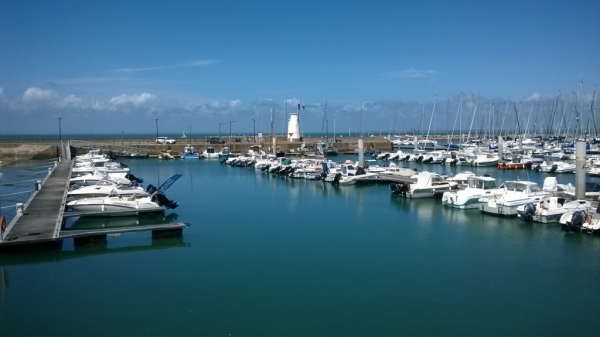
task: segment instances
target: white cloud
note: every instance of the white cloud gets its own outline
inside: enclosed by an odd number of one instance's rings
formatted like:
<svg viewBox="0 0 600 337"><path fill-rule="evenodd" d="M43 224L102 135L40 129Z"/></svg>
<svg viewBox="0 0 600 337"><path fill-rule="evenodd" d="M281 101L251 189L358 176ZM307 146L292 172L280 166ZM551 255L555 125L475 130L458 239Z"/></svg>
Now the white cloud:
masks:
<svg viewBox="0 0 600 337"><path fill-rule="evenodd" d="M49 104L51 105L60 108L80 108L84 107L84 103L82 99L74 95L70 95L60 100L54 101Z"/></svg>
<svg viewBox="0 0 600 337"><path fill-rule="evenodd" d="M56 95L55 91L34 87L30 87L24 92L23 97L23 101L27 103L33 102L37 102L48 101L54 98Z"/></svg>
<svg viewBox="0 0 600 337"><path fill-rule="evenodd" d="M118 72L122 72L127 73L145 71L159 70L168 69L190 67L199 67L217 64L220 61L214 60L193 60L195 61L190 61L173 65L155 66L149 67L127 68L122 68L112 70Z"/></svg>
<svg viewBox="0 0 600 337"><path fill-rule="evenodd" d="M540 100L542 98L542 94L537 92L525 98L525 101L533 101Z"/></svg>
<svg viewBox="0 0 600 337"><path fill-rule="evenodd" d="M389 75L394 77L412 79L421 78L425 78L431 75L433 75L437 74L437 72L433 70L418 70L412 67L405 70L400 71L396 71L387 73Z"/></svg>
<svg viewBox="0 0 600 337"><path fill-rule="evenodd" d="M136 107L149 105L157 100L156 96L150 93L143 93L139 95L129 95L123 94L119 96L114 97L110 99L109 103L116 105L131 104Z"/></svg>
<svg viewBox="0 0 600 337"><path fill-rule="evenodd" d="M230 101L229 104L230 108L234 109L240 107L242 104L241 100L237 99Z"/></svg>

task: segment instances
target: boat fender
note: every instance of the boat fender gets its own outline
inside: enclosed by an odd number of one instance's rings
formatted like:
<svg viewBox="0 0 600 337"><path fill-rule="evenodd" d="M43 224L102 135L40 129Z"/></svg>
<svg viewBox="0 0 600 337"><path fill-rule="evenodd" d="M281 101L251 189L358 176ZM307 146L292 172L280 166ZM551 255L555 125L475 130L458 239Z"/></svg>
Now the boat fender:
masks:
<svg viewBox="0 0 600 337"><path fill-rule="evenodd" d="M586 223L591 224L592 221L592 217L589 215L587 215L586 219Z"/></svg>
<svg viewBox="0 0 600 337"><path fill-rule="evenodd" d="M4 232L6 228L6 222L4 216L0 216L0 233L4 233Z"/></svg>

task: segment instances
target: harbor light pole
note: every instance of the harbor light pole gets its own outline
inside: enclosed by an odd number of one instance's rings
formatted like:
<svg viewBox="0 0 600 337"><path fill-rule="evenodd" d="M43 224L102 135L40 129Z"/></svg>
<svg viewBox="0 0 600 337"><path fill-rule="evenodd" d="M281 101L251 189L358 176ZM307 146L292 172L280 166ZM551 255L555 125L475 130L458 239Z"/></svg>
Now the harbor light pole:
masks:
<svg viewBox="0 0 600 337"><path fill-rule="evenodd" d="M223 122L224 123L219 123L219 132L218 137L220 138L221 137L220 132L220 128L222 124L227 124Z"/></svg>
<svg viewBox="0 0 600 337"><path fill-rule="evenodd" d="M236 121L229 121L230 127L230 132L229 141L230 147L230 151L232 150L231 137L232 137L231 128L232 123L238 122Z"/></svg>
<svg viewBox="0 0 600 337"><path fill-rule="evenodd" d="M59 130L59 139L60 153L62 159L63 155L62 157L63 152L62 141L61 126L61 122L62 118L60 117L58 118Z"/></svg>
<svg viewBox="0 0 600 337"><path fill-rule="evenodd" d="M236 121L229 121L230 127L230 139L232 137L231 128L232 123L238 122Z"/></svg>
<svg viewBox="0 0 600 337"><path fill-rule="evenodd" d="M124 131L122 131L122 144L123 146L124 138Z"/></svg>
<svg viewBox="0 0 600 337"><path fill-rule="evenodd" d="M156 135L157 145L158 143L158 119L155 119L156 123Z"/></svg>
<svg viewBox="0 0 600 337"><path fill-rule="evenodd" d="M255 124L255 119L251 119L253 120L253 142L256 143L256 139Z"/></svg>

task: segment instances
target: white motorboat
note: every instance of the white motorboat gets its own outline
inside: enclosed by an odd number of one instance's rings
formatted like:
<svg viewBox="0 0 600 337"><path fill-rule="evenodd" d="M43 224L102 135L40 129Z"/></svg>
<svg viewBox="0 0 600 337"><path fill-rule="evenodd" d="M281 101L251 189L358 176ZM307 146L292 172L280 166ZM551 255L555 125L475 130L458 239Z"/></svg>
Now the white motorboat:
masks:
<svg viewBox="0 0 600 337"><path fill-rule="evenodd" d="M466 187L468 183L468 179L476 176L475 173L468 171L462 171L457 174L446 179L448 181L452 182L456 182L459 186L460 187Z"/></svg>
<svg viewBox="0 0 600 337"><path fill-rule="evenodd" d="M411 198L433 198L438 191L457 189L458 184L455 182L447 182L438 175L434 173L424 171L417 174L417 181L414 183L394 183L390 184L390 189L393 194L395 194Z"/></svg>
<svg viewBox="0 0 600 337"><path fill-rule="evenodd" d="M547 162L545 161L538 165L533 169L545 173L575 173L576 166L573 164L568 164L570 163L560 161L556 162Z"/></svg>
<svg viewBox="0 0 600 337"><path fill-rule="evenodd" d="M503 190L498 188L494 178L482 176L472 176L468 178L466 189L462 190L445 192L442 197L442 205L463 209L479 208L479 199L481 196L498 194L503 192Z"/></svg>
<svg viewBox="0 0 600 337"><path fill-rule="evenodd" d="M83 175L97 171L104 173L122 173L123 176L129 172L129 168L121 163L109 161L105 159L93 159L90 163L83 166L75 167L71 170L73 176Z"/></svg>
<svg viewBox="0 0 600 337"><path fill-rule="evenodd" d="M134 194L127 198L124 198L114 193L106 197L92 198L85 198L68 202L66 206L68 211L77 212L81 216L123 216L138 215L139 213L160 212L164 212L166 208L176 208L179 203L168 200L163 194L157 193L147 197L139 198Z"/></svg>
<svg viewBox="0 0 600 337"><path fill-rule="evenodd" d="M388 160L392 161L393 160L398 160L402 161L407 159L408 155L409 154L404 153L400 148L398 151L389 155Z"/></svg>
<svg viewBox="0 0 600 337"><path fill-rule="evenodd" d="M70 185L77 185L81 186L96 185L100 181L104 179L108 179L116 183L116 184L127 185L131 184L131 180L125 178L126 173L109 173L107 174L96 171L80 176L70 178Z"/></svg>
<svg viewBox="0 0 600 337"><path fill-rule="evenodd" d="M499 161L499 158L497 154L478 154L477 157L472 160L471 163L472 166L497 166Z"/></svg>
<svg viewBox="0 0 600 337"><path fill-rule="evenodd" d="M121 185L107 178L100 181L95 185L86 186L66 192L69 199L75 199L101 197L105 197L115 193L123 197L129 197L133 194L135 194L137 198L150 196L143 187L132 185Z"/></svg>
<svg viewBox="0 0 600 337"><path fill-rule="evenodd" d="M580 200L568 201L565 198L552 196L548 196L539 200L538 202L522 205L517 208L518 216L524 220L532 220L538 222L546 223L559 222L562 215L568 212L575 212L581 210L587 211L593 207L590 202L586 200Z"/></svg>
<svg viewBox="0 0 600 337"><path fill-rule="evenodd" d="M521 205L537 202L543 197L548 196L549 192L540 189L538 184L530 181L508 181L503 184L503 191L497 194L486 196L482 196L479 200L479 209L483 212L508 216L517 215L517 208Z"/></svg>
<svg viewBox="0 0 600 337"><path fill-rule="evenodd" d="M218 159L219 157L219 152L216 151L214 147L208 147L203 151L202 156L207 159Z"/></svg>
<svg viewBox="0 0 600 337"><path fill-rule="evenodd" d="M391 163L389 167L385 167L383 171L384 172L379 172L380 177L402 177L407 178L415 175L417 172L411 169L403 167L396 166L395 164Z"/></svg>

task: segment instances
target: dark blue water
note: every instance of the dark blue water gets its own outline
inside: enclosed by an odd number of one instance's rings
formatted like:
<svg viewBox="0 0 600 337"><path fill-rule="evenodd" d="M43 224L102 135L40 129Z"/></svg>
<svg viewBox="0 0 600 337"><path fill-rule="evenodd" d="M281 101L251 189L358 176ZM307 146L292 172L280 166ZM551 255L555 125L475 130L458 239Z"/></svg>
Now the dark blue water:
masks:
<svg viewBox="0 0 600 337"><path fill-rule="evenodd" d="M391 196L386 185L333 187L315 181L293 180L247 169L224 166L215 161L163 161L149 159L126 161L134 173L155 185L176 173L185 174L166 194L181 203L179 208L168 213L192 224L180 239L152 240L148 232L109 237L107 246L76 247L66 241L63 251L1 256L3 275L8 275L9 285L3 289L0 316L0 335L141 335L295 336L300 335L362 336L383 335L598 335L597 315L600 311L600 263L600 238L578 233L563 233L558 226L529 223L482 214L477 210L459 210L442 207L439 200L409 200ZM517 178L527 179L527 173L503 171L488 167L477 173L491 173L500 180ZM544 175L529 172L529 179L542 183ZM421 165L419 169L447 170L440 166ZM559 182L573 182L574 176L559 176Z"/></svg>

